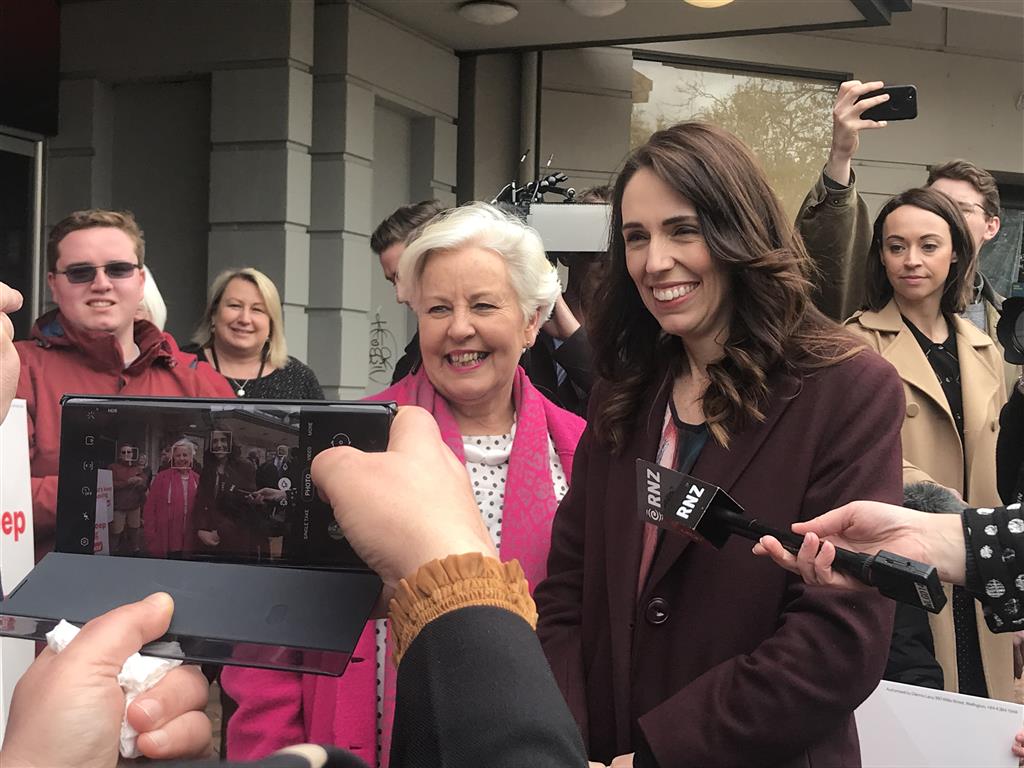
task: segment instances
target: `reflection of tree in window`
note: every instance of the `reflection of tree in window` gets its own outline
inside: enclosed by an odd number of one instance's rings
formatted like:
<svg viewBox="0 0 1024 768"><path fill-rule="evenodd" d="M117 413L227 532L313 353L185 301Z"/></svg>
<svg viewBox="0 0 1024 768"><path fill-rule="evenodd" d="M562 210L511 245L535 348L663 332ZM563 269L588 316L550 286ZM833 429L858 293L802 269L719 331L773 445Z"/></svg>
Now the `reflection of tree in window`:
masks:
<svg viewBox="0 0 1024 768"><path fill-rule="evenodd" d="M723 127L739 136L757 155L788 213L794 218L803 198L825 161L831 138L831 113L836 83L808 79L744 73L704 71L658 62L638 60L634 62L634 100L631 127L631 146L635 147L645 142L652 132L685 120L703 120Z"/></svg>

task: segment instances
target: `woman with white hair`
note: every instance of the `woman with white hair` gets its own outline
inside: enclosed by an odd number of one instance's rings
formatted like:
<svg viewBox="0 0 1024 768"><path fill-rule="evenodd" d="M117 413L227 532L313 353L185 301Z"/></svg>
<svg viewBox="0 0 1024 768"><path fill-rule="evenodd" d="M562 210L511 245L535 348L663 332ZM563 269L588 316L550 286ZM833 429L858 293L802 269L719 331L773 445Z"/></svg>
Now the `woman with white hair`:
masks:
<svg viewBox="0 0 1024 768"><path fill-rule="evenodd" d="M418 316L422 367L372 399L422 406L434 415L446 444L466 465L482 517L503 560L519 559L531 588L545 576L551 522L557 505L566 491L576 445L585 425L581 418L554 405L535 389L517 363L525 348L532 346L560 291L557 275L536 232L518 220L484 203L474 203L447 211L430 222L404 252L397 268L403 291ZM306 741L338 745L354 751L371 766L387 765L396 672L387 654L383 626L369 624L342 679L224 668L221 685L240 705L227 730L229 759L255 759L291 743Z"/></svg>
<svg viewBox="0 0 1024 768"><path fill-rule="evenodd" d="M144 513L145 551L149 556L171 558L185 557L195 549L195 533L192 521L199 481L199 476L194 469L197 445L186 437L172 444L170 466L160 472L154 477L146 503Z"/></svg>
<svg viewBox="0 0 1024 768"><path fill-rule="evenodd" d="M282 309L278 291L272 280L259 270L249 267L222 271L210 286L207 308L192 339L195 344L181 348L209 363L224 377L239 398L255 398L293 400L324 399L323 392L312 369L288 354L284 331Z"/></svg>
<svg viewBox="0 0 1024 768"><path fill-rule="evenodd" d="M154 324L162 333L165 328L167 317L167 308L161 292L149 267L145 265L142 268L146 278L144 283L143 296L135 315L136 320L146 320Z"/></svg>

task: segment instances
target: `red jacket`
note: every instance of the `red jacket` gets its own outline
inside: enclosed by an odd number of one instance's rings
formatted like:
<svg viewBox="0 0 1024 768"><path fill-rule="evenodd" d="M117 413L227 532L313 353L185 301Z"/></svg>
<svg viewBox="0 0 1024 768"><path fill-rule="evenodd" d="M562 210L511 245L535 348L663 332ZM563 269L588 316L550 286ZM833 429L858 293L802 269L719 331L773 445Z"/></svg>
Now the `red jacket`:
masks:
<svg viewBox="0 0 1024 768"><path fill-rule="evenodd" d="M196 397L233 397L234 393L224 378L209 366L182 352L148 321L136 321L134 335L141 355L125 369L121 349L113 335L79 330L66 324L58 309L40 317L32 329L32 339L16 342L21 360L21 372L16 396L27 402L36 561L54 548L60 433L60 399L64 394L129 395Z"/></svg>
<svg viewBox="0 0 1024 768"><path fill-rule="evenodd" d="M117 461L108 466L112 474L113 488L113 506L115 511L127 511L141 508L146 500L147 489L145 483L146 477L144 468L137 464L129 465ZM130 482L136 478L143 480L142 484L134 486Z"/></svg>
<svg viewBox="0 0 1024 768"><path fill-rule="evenodd" d="M169 552L189 553L194 550L194 527L192 519L200 476L190 468L183 487L181 471L174 468L168 468L158 473L153 481L143 514L146 549L148 555L154 557L166 557Z"/></svg>

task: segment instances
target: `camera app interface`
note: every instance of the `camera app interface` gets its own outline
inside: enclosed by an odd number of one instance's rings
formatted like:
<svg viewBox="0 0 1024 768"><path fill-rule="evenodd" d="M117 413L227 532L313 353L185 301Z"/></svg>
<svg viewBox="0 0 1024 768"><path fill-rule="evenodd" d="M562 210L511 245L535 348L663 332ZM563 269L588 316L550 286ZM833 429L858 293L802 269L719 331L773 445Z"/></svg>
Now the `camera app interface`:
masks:
<svg viewBox="0 0 1024 768"><path fill-rule="evenodd" d="M310 477L311 460L320 450L340 444L373 451L385 450L391 411L378 404L295 405L236 401L220 403L119 401L85 398L68 400L63 409L58 514L58 546L59 550L104 555L349 568L365 568L345 540L327 504L320 500Z"/></svg>

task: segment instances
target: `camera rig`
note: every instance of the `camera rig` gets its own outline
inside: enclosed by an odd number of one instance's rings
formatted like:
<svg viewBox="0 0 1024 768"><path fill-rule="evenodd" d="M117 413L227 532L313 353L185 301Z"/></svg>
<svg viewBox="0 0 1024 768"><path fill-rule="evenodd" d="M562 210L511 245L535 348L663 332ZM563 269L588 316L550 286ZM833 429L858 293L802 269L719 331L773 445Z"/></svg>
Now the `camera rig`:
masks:
<svg viewBox="0 0 1024 768"><path fill-rule="evenodd" d="M545 175L522 185L513 180L504 186L491 202L517 215L538 232L549 255L584 253L602 253L608 250L612 206L602 203L582 203L577 200L575 188L567 186L568 176L560 171L549 172L545 167ZM556 195L559 199L554 202L547 202L545 195ZM526 158L525 152L519 163Z"/></svg>

